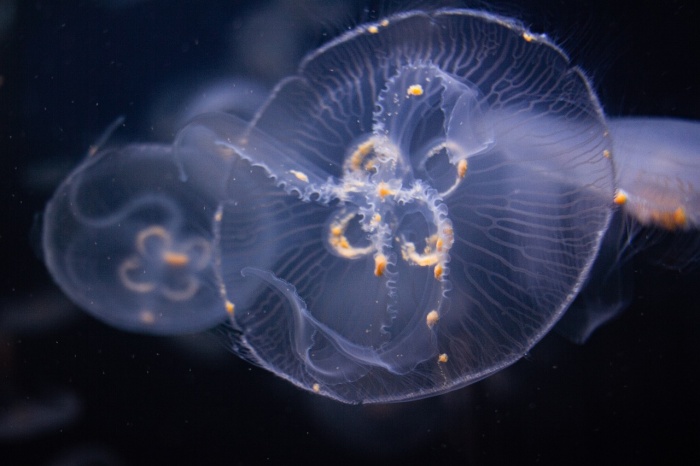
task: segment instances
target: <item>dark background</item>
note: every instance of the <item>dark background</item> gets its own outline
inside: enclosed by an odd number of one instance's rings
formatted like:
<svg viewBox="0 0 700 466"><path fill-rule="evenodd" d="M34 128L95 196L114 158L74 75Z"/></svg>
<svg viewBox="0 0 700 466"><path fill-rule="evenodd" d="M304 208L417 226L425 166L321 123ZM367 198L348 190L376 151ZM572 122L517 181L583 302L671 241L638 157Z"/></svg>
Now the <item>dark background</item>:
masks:
<svg viewBox="0 0 700 466"><path fill-rule="evenodd" d="M682 272L654 267L638 256L632 271L635 289L632 305L620 318L596 332L585 346L575 346L552 332L522 362L484 381L441 397L410 403L381 406L346 406L306 393L226 352L217 334L175 339L140 336L113 330L74 309L56 289L41 262L35 238L35 219L58 182L120 114L127 119L109 141L171 141L177 124L172 115L211 81L252 79L264 90L292 71L302 55L352 25L408 7L401 2L311 0L243 1L115 1L0 0L0 305L0 463L4 465L99 464L351 464L700 464L700 356L698 352L700 277L697 268ZM589 74L608 115L662 115L700 119L697 25L700 16L695 1L557 1L470 3L474 6L520 18L536 32L548 32ZM430 2L409 2L410 8Z"/></svg>

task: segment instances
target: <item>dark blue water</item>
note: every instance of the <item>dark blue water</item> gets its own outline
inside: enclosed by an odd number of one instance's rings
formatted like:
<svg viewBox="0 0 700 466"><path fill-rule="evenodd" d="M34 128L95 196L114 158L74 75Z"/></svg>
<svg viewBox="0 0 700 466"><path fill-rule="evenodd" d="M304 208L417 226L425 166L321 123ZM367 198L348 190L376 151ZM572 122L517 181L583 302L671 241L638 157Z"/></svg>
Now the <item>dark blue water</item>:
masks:
<svg viewBox="0 0 700 466"><path fill-rule="evenodd" d="M138 1L104 2L0 1L0 167L5 179L0 189L5 220L0 223L0 304L0 456L3 464L98 464L319 464L348 460L365 464L423 463L454 464L572 464L655 463L699 460L700 414L696 336L700 326L697 310L698 270L683 274L650 265L641 258L634 266L635 297L627 313L597 332L585 346L575 346L554 333L547 337L526 358L491 378L445 396L405 404L364 407L346 406L306 393L227 352L219 333L178 339L134 335L112 329L77 311L58 291L41 263L36 218L59 182L120 115L126 120L112 135L109 142L143 141L168 142L204 94L213 94L217 82L234 82L250 96L263 95L280 79L292 73L302 55L351 26L397 10L397 6L350 2ZM699 119L700 99L695 31L698 8L688 0L644 6L637 2L569 1L560 3L536 2L530 7L498 4L480 6L521 19L535 31L549 33L591 77L606 113L613 115L660 115ZM246 115L255 104L235 96L223 108Z"/></svg>

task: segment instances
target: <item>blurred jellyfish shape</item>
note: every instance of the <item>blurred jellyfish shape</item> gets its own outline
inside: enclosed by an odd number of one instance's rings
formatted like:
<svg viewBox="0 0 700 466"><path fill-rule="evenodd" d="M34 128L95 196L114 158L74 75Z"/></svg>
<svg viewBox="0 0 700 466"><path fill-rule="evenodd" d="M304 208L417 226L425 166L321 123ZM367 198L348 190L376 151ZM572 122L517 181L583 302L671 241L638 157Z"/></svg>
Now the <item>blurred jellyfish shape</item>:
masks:
<svg viewBox="0 0 700 466"><path fill-rule="evenodd" d="M252 118L266 100L269 94L269 89L258 82L238 76L227 76L229 77L207 79L194 87L189 79L181 79L167 84L159 91L150 111L150 119L154 132L160 137L169 138L197 116L204 113L217 112L231 113L247 120Z"/></svg>
<svg viewBox="0 0 700 466"><path fill-rule="evenodd" d="M211 213L217 208L211 192L217 187L200 183L197 188L183 181L170 146L142 145L106 150L86 159L62 184L47 207L44 217L43 246L46 263L54 278L71 299L96 317L122 329L166 334L192 332L214 325L225 317L213 268L214 257L210 227Z"/></svg>
<svg viewBox="0 0 700 466"><path fill-rule="evenodd" d="M551 329L586 286L595 291L591 273L602 246L606 257L619 252L621 242L603 239L618 227L617 216L637 219L645 197L623 178L627 156L624 152L616 168L614 141L588 79L556 45L508 18L470 10L445 9L428 12L412 11L354 29L307 56L296 75L282 81L250 123L223 112L198 116L179 133L173 146L133 146L104 152L85 162L61 186L46 211L44 237L47 264L57 282L72 299L104 321L126 329L155 333L196 331L218 323L228 312L232 347L237 354L306 390L348 403L406 401L448 392L487 377L518 360ZM696 227L693 195L682 206L688 228ZM694 193L698 171L689 169L684 178ZM660 165L661 178L673 179L675 173ZM621 192L629 192L629 207L618 200Z"/></svg>
<svg viewBox="0 0 700 466"><path fill-rule="evenodd" d="M276 82L282 77L292 73L306 51L317 44L317 39L327 25L339 23L350 16L352 3L345 0L269 0L271 1L250 3L252 7L244 11L240 21L236 21L229 30L230 40L229 52L232 63L266 82Z"/></svg>
<svg viewBox="0 0 700 466"><path fill-rule="evenodd" d="M696 266L700 257L700 236L698 232L700 217L700 123L667 118L613 118L608 121L612 136L617 190L613 201L618 206L586 285L570 308L558 323L557 330L576 343L584 343L595 329L616 316L625 309L632 298L633 288L631 268L631 259L638 252L660 244L660 265L681 269L689 269Z"/></svg>
<svg viewBox="0 0 700 466"><path fill-rule="evenodd" d="M652 225L669 231L678 230L697 229L700 225L700 148L700 122L662 118L613 118L608 122L612 133L618 190L614 201L623 206L624 211L642 225Z"/></svg>
<svg viewBox="0 0 700 466"><path fill-rule="evenodd" d="M73 391L62 389L57 389L53 392L37 396L30 396L21 399L5 400L0 411L0 440L19 440L58 431L72 424L82 415L83 403Z"/></svg>

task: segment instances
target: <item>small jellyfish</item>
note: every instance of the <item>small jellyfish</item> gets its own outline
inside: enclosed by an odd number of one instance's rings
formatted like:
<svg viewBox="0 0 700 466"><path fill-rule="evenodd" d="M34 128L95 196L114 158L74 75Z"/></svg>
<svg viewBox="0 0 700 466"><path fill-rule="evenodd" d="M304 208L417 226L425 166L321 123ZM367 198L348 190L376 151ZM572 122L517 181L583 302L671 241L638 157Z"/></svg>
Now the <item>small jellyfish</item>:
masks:
<svg viewBox="0 0 700 466"><path fill-rule="evenodd" d="M108 149L86 159L61 185L46 209L43 225L43 250L47 266L56 281L70 298L97 318L121 329L160 334L194 332L211 327L224 320L226 315L213 265L215 261L211 223L217 206L214 177L207 183L183 178L184 163L178 163L169 145L135 145L117 149ZM198 163L216 173L207 163L218 162L199 157Z"/></svg>

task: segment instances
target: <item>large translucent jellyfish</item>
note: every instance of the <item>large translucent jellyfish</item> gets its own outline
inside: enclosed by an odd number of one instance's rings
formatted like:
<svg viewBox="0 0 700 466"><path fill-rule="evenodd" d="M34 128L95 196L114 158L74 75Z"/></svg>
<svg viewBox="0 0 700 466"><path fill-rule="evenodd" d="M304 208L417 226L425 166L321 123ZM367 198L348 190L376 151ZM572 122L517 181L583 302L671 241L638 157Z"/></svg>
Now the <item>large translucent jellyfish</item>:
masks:
<svg viewBox="0 0 700 466"><path fill-rule="evenodd" d="M450 10L432 14L410 13L357 29L316 52L302 64L299 75L284 81L252 124L244 126L230 116L204 115L183 132L179 139L189 147L192 136L210 144L201 146L201 152L230 151L270 174L268 193L261 201L279 206L259 212L270 226L281 230L278 259L270 270L251 265L241 268L226 259L244 250L230 233L238 230L228 225L240 217L224 202L219 223L222 273L227 299L237 305L232 318L239 353L301 386L348 401L395 400L425 396L474 381L520 358L556 321L582 287L610 218L615 186L610 152L612 147L600 109L583 74L570 66L562 52L543 38L531 35L514 23L486 14ZM238 307L237 281L252 281L269 285L253 308Z"/></svg>
<svg viewBox="0 0 700 466"><path fill-rule="evenodd" d="M696 140L672 156L654 155L653 181L640 183L632 142L640 130L625 131L625 121L610 129L586 76L545 36L533 34L511 19L474 11L449 9L406 13L352 30L306 57L297 74L281 82L250 123L225 113L200 115L180 132L172 149L162 146L131 146L90 158L60 187L45 216L44 246L50 271L69 296L98 317L122 328L153 333L173 333L212 327L227 315L234 352L307 390L349 403L403 401L443 393L479 380L517 361L556 324L586 286L597 291L591 272L597 258L606 271L621 242L603 238L622 216L668 229L694 229L698 223L697 123L670 123L671 131L694 132ZM654 125L645 132L663 148ZM575 307L578 315L591 309L584 301ZM589 332L593 325L574 321L575 326ZM619 143L621 165L615 163Z"/></svg>

